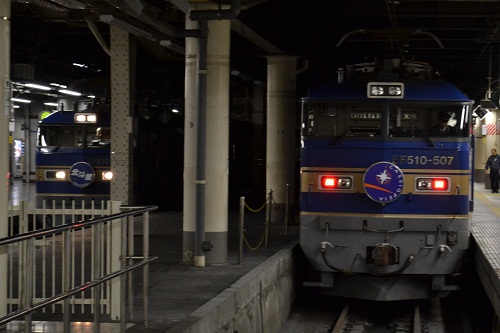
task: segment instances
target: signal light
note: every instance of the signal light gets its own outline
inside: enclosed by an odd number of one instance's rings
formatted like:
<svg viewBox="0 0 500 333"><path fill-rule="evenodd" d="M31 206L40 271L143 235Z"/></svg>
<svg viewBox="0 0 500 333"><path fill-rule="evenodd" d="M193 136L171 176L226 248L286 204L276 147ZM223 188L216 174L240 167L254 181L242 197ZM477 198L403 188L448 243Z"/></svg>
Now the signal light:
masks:
<svg viewBox="0 0 500 333"><path fill-rule="evenodd" d="M66 172L63 170L46 170L44 173L45 179L48 180L65 180L66 178Z"/></svg>
<svg viewBox="0 0 500 333"><path fill-rule="evenodd" d="M367 98L404 98L404 84L400 82L369 82L367 88Z"/></svg>
<svg viewBox="0 0 500 333"><path fill-rule="evenodd" d="M319 188L323 190L347 189L351 189L352 187L352 177L350 176L323 175L320 175L319 178Z"/></svg>
<svg viewBox="0 0 500 333"><path fill-rule="evenodd" d="M102 180L108 181L112 180L113 176L113 172L111 171L103 171L102 174Z"/></svg>
<svg viewBox="0 0 500 333"><path fill-rule="evenodd" d="M96 123L97 121L97 115L94 113L79 113L75 114L75 122L80 123Z"/></svg>
<svg viewBox="0 0 500 333"><path fill-rule="evenodd" d="M437 177L435 178L417 178L416 181L416 189L419 191L427 191L425 192L434 191L448 191L450 190L450 186L451 180L447 177Z"/></svg>
<svg viewBox="0 0 500 333"><path fill-rule="evenodd" d="M447 183L448 183L446 179L434 179L432 182L432 189L437 190L444 190L448 188Z"/></svg>
<svg viewBox="0 0 500 333"><path fill-rule="evenodd" d="M332 177L326 176L321 178L321 186L324 188L335 188L337 185L338 180L336 177Z"/></svg>

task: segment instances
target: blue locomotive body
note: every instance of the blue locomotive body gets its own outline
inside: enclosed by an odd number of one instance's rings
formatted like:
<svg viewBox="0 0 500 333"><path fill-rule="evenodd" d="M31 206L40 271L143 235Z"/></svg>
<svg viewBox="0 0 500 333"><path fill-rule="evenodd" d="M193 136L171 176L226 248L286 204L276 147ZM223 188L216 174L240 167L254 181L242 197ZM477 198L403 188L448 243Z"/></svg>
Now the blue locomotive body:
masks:
<svg viewBox="0 0 500 333"><path fill-rule="evenodd" d="M92 112L56 111L39 122L38 142L36 154L36 173L37 177L36 188L37 196L46 199L82 199L86 200L109 199L110 189L110 183L112 176L110 169L110 120L109 115Z"/></svg>
<svg viewBox="0 0 500 333"><path fill-rule="evenodd" d="M444 81L429 80L428 66L419 63L390 60L379 74L374 69L376 64L363 64L347 73L351 81L320 87L302 99L302 133L300 194L301 216L301 246L318 278L304 282L308 286L319 287L322 292L333 295L373 300L391 300L414 299L444 296L457 287L449 279L455 274L469 246L469 215L472 210L472 161L473 157L471 136L472 102L454 86Z"/></svg>

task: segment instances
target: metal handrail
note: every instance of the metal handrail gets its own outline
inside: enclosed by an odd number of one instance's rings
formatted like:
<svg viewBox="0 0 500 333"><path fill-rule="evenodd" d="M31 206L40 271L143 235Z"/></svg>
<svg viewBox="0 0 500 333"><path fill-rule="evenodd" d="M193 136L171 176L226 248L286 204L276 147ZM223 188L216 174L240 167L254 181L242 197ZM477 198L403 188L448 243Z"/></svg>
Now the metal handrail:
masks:
<svg viewBox="0 0 500 333"><path fill-rule="evenodd" d="M144 266L143 282L144 298L144 325L148 327L148 302L147 298L148 278L148 264L158 258L149 256L149 211L158 210L157 206L138 207L134 206L120 206L121 210L127 211L82 221L32 231L0 239L0 247L16 243L26 242L25 246L26 264L26 276L24 286L26 293L23 308L0 318L0 327L13 320L22 316L25 316L25 332L31 332L32 316L33 312L63 300L63 310L64 332L70 332L70 321L69 310L70 302L69 298L90 288L94 288L94 333L100 332L100 285L116 277L121 277L121 289L120 294L122 309L120 317L121 331L125 331L126 319L124 310L125 294L125 278L124 274L129 273L135 269ZM121 229L120 268L102 277L99 268L91 280L73 288L68 284L70 273L70 260L69 237L71 232L97 226L97 239L94 243L94 250L98 253L102 252L99 239L104 222L121 221ZM67 248L63 248L63 281L65 281L63 292L48 298L33 305L32 282L34 271L35 240L55 234L62 235ZM131 253L127 253L127 226L131 224L131 218L140 214L144 215L143 224L144 239L143 244L143 260L133 265L130 260ZM99 267L100 262L94 262L95 267Z"/></svg>
<svg viewBox="0 0 500 333"><path fill-rule="evenodd" d="M0 326L6 324L11 321L23 316L31 313L41 309L44 307L57 303L78 293L86 291L88 289L104 283L114 278L129 272L135 269L143 266L159 258L155 256L148 259L149 260L144 260L126 268L106 275L97 280L94 280L73 288L66 292L47 298L45 301L39 302L27 308L16 311L4 317L0 318Z"/></svg>
<svg viewBox="0 0 500 333"><path fill-rule="evenodd" d="M31 238L41 238L41 237L59 233L66 231L83 229L99 223L112 221L129 216L142 214L143 213L153 211L159 208L156 206L148 206L143 208L137 209L130 211L113 214L104 217L94 218L87 221L80 221L75 223L45 228L41 230L36 230L16 235L5 237L0 239L0 246L8 245L22 241L28 240ZM128 209L128 206L121 206L120 209Z"/></svg>

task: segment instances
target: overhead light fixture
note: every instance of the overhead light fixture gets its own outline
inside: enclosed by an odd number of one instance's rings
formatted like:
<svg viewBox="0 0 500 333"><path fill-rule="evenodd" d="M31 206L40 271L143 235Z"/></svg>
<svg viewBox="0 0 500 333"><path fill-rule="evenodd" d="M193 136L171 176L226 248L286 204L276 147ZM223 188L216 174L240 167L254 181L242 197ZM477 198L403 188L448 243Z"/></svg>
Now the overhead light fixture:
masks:
<svg viewBox="0 0 500 333"><path fill-rule="evenodd" d="M11 98L11 101L22 103L28 104L31 103L31 100L16 98Z"/></svg>
<svg viewBox="0 0 500 333"><path fill-rule="evenodd" d="M72 9L84 9L86 8L84 4L79 1L75 0L51 0L51 1L60 5L67 8Z"/></svg>
<svg viewBox="0 0 500 333"><path fill-rule="evenodd" d="M67 95L75 96L79 96L83 95L79 92L74 91L65 89L60 89L62 90L58 90L59 92Z"/></svg>
<svg viewBox="0 0 500 333"><path fill-rule="evenodd" d="M73 67L74 66L82 68L88 68L88 66L84 64L77 63L73 63Z"/></svg>
<svg viewBox="0 0 500 333"><path fill-rule="evenodd" d="M68 88L66 87L68 86L56 83L51 83L48 85L58 87L64 89Z"/></svg>
<svg viewBox="0 0 500 333"><path fill-rule="evenodd" d="M183 46L176 44L170 40L161 40L160 43L160 45L164 47L172 50L177 52L181 54L185 54L185 49Z"/></svg>
<svg viewBox="0 0 500 333"><path fill-rule="evenodd" d="M100 16L100 21L119 28L127 32L139 37L143 37L152 41L156 41L152 33L140 28L115 17L112 15L107 14Z"/></svg>
<svg viewBox="0 0 500 333"><path fill-rule="evenodd" d="M496 109L497 107L491 100L487 99L482 99L481 102L481 108L490 109Z"/></svg>
<svg viewBox="0 0 500 333"><path fill-rule="evenodd" d="M24 84L24 86L29 88L42 90L46 91L50 91L52 88L48 86L41 85L32 83L26 83L28 84Z"/></svg>
<svg viewBox="0 0 500 333"><path fill-rule="evenodd" d="M231 70L230 74L243 80L248 81L254 81L254 79L248 75L238 70Z"/></svg>
<svg viewBox="0 0 500 333"><path fill-rule="evenodd" d="M58 103L52 102L45 102L44 105L47 106L52 106L57 107L58 105Z"/></svg>

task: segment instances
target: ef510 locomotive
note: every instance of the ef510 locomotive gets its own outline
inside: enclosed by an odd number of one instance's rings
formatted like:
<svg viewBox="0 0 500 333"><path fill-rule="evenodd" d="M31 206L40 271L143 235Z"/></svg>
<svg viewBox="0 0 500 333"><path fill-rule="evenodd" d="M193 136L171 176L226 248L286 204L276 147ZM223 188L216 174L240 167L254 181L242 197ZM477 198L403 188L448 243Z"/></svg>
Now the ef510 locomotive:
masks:
<svg viewBox="0 0 500 333"><path fill-rule="evenodd" d="M431 67L425 63L395 59L387 59L381 62L358 64L339 70L338 82L318 87L302 100L302 133L300 203L301 207L301 246L316 275L304 284L319 287L325 294L381 301L427 298L443 296L457 287L449 279L455 273L469 246L469 215L472 210L472 195L471 167L473 157L471 135L472 101L449 82L431 79Z"/></svg>

